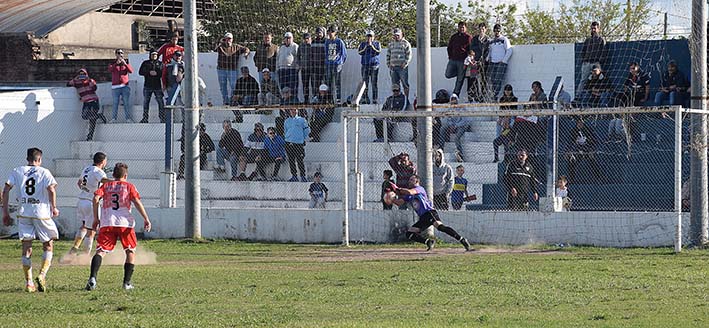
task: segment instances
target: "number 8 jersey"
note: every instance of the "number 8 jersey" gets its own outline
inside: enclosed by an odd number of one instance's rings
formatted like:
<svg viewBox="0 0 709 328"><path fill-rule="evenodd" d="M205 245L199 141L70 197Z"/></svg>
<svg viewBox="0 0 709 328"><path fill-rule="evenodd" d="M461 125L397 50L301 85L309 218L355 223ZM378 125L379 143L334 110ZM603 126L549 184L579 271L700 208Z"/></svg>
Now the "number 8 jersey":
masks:
<svg viewBox="0 0 709 328"><path fill-rule="evenodd" d="M40 166L20 166L13 170L6 184L16 189L16 200L20 205L20 209L16 217L30 219L51 219L52 215L47 187L58 184L50 171Z"/></svg>
<svg viewBox="0 0 709 328"><path fill-rule="evenodd" d="M100 227L124 227L133 228L135 224L135 220L131 213L131 201L135 199L140 199L140 195L135 187L132 183L125 181L111 181L104 184L96 190L95 195L103 197L100 221Z"/></svg>

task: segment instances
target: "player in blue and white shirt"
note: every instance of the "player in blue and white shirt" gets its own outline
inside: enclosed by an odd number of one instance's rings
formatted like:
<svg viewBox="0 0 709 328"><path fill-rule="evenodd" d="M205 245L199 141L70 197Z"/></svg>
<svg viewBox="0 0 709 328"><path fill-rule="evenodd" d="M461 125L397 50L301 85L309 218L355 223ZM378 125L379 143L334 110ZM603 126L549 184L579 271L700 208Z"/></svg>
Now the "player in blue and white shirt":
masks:
<svg viewBox="0 0 709 328"><path fill-rule="evenodd" d="M412 175L409 179L409 188L399 188L392 184L392 188L396 194L401 197L394 200L394 203L399 206L409 202L420 219L410 227L406 233L407 238L414 241L426 244L428 252L432 249L435 243L434 239L425 238L419 234L432 225L440 231L445 233L457 240L460 241L467 251L471 250L470 245L466 238L460 236L453 228L446 226L441 222L440 218L431 201L428 197L424 188L419 185L421 179L416 175Z"/></svg>

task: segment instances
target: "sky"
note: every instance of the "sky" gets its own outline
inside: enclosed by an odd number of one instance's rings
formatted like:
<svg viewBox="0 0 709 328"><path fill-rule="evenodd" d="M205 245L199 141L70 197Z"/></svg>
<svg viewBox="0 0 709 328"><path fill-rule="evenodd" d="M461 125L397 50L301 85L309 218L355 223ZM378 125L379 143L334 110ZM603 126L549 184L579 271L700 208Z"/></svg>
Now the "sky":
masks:
<svg viewBox="0 0 709 328"><path fill-rule="evenodd" d="M673 35L673 34L688 35L690 31L691 21L691 0L651 0L653 9L656 11L657 23L663 18L665 12L668 12L668 34ZM493 6L502 3L517 4L518 10L520 14L524 13L528 8L539 8L543 10L551 10L558 9L560 3L571 3L571 0L487 0L487 2ZM467 4L467 0L462 1L454 0L439 0L443 3L449 5L455 5L460 2L466 8ZM613 0L625 4L627 0ZM630 0L634 3L638 0Z"/></svg>

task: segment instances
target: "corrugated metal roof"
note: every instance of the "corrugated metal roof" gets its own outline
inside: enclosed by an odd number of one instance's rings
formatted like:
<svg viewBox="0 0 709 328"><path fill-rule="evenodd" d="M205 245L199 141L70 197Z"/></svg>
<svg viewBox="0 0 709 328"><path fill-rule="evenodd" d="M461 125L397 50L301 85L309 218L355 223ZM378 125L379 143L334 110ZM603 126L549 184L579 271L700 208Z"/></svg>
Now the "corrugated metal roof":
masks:
<svg viewBox="0 0 709 328"><path fill-rule="evenodd" d="M0 0L0 33L13 33L32 32L38 36L45 36L52 31L85 14L123 1L121 0L10 0Z"/></svg>

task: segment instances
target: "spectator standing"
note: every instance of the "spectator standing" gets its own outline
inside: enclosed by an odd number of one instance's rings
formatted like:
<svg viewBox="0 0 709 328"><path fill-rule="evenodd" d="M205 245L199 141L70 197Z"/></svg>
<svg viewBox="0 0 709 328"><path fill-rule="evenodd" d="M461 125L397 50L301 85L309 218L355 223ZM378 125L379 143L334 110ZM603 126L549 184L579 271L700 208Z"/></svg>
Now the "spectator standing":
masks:
<svg viewBox="0 0 709 328"><path fill-rule="evenodd" d="M309 204L309 208L313 209L316 208L325 209L328 196L328 188L321 181L322 176L320 172L316 172L314 175L314 182L310 185L308 190L311 198Z"/></svg>
<svg viewBox="0 0 709 328"><path fill-rule="evenodd" d="M166 79L167 75L165 71L167 69L167 65L170 64L174 57L174 53L178 51L184 54L184 48L178 44L179 40L179 33L175 32L169 35L169 41L161 46L158 50L158 53L161 58L162 64L163 62L162 83L163 87L167 87L167 81Z"/></svg>
<svg viewBox="0 0 709 328"><path fill-rule="evenodd" d="M265 167L268 162L269 155L265 147L265 141L266 137L263 124L259 122L254 124L254 132L247 137L247 141L245 145L246 149L246 157L247 163L256 163L256 168L247 179L251 180L260 181L268 180L268 177L265 171Z"/></svg>
<svg viewBox="0 0 709 328"><path fill-rule="evenodd" d="M284 122L289 116L289 111L288 106L300 105L297 98L293 94L292 90L288 87L284 87L281 91L281 97L280 106L283 107L279 112L279 116L275 118L275 125L277 134L281 136L285 136ZM297 111L300 116L307 119L307 114L304 108Z"/></svg>
<svg viewBox="0 0 709 328"><path fill-rule="evenodd" d="M672 105L680 105L684 103L684 98L686 95L689 84L686 77L682 72L678 70L677 64L674 60L670 60L667 66L667 71L663 74L660 86L660 90L655 94L655 103L657 106L661 106L665 104Z"/></svg>
<svg viewBox="0 0 709 328"><path fill-rule="evenodd" d="M400 85L403 89L405 95L408 99L410 88L408 78L408 67L411 61L411 45L403 36L403 31L399 28L395 28L393 31L393 41L389 42L389 47L387 53L387 66L389 69L392 82L392 85Z"/></svg>
<svg viewBox="0 0 709 328"><path fill-rule="evenodd" d="M240 134L237 130L233 128L230 120L223 120L223 132L220 138L216 152L217 162L217 166L214 170L221 172L225 172L225 159L229 160L231 168L232 181L236 181L239 168L238 165L239 157L244 155L244 145Z"/></svg>
<svg viewBox="0 0 709 328"><path fill-rule="evenodd" d="M151 97L154 95L158 106L158 110L159 118L161 123L165 122L164 96L162 82L163 63L157 59L159 55L157 51L152 50L149 55L149 59L143 61L139 69L139 74L144 77L144 82L143 95L144 99L143 104L143 117L140 123L148 123L149 119L149 109Z"/></svg>
<svg viewBox="0 0 709 328"><path fill-rule="evenodd" d="M567 155L569 180L573 183L577 183L576 176L576 167L579 162L586 159L589 163L596 182L601 181L601 176L600 167L595 157L597 142L595 135L591 129L586 126L582 119L577 119L575 128L571 131L569 143L569 154Z"/></svg>
<svg viewBox="0 0 709 328"><path fill-rule="evenodd" d="M319 94L313 102L315 106L312 113L310 127L311 125L311 131L310 136L312 142L320 142L320 133L325 126L332 121L334 106L331 95L326 84L322 84L319 88Z"/></svg>
<svg viewBox="0 0 709 328"><path fill-rule="evenodd" d="M579 90L585 90L586 79L595 65L599 65L600 66L605 63L607 55L606 42L603 37L600 36L600 25L596 20L590 24L590 36L587 37L582 46L581 53L581 72L580 77Z"/></svg>
<svg viewBox="0 0 709 328"><path fill-rule="evenodd" d="M296 57L297 66L300 71L302 85L303 87L304 103L309 104L311 101L311 95L315 94L314 90L323 81L317 81L315 77L315 63L313 60L315 48L314 48L311 35L308 33L303 33L303 43L300 44Z"/></svg>
<svg viewBox="0 0 709 328"><path fill-rule="evenodd" d="M396 185L401 188L409 185L409 178L416 174L416 168L413 162L410 161L409 154L405 153L401 153L389 159L389 164L392 169L396 175Z"/></svg>
<svg viewBox="0 0 709 328"><path fill-rule="evenodd" d="M108 69L112 77L112 95L113 99L112 118L111 122L115 123L117 119L118 107L122 98L124 107L125 119L127 123L133 123L131 116L131 111L129 79L129 74L133 73L133 69L126 58L124 58L124 53L122 49L116 49L115 52L116 59L113 63L109 64Z"/></svg>
<svg viewBox="0 0 709 328"><path fill-rule="evenodd" d="M463 150L464 134L471 130L470 119L469 117L453 116L447 119L447 125L444 131L441 135L442 140L438 141L440 145L444 145L449 138L450 134L455 134L456 158L459 162L463 162ZM459 99L456 94L452 94L449 103L454 105L458 104ZM464 111L468 109L462 107L458 107L453 109L455 110Z"/></svg>
<svg viewBox="0 0 709 328"><path fill-rule="evenodd" d="M366 32L366 41L359 43L358 52L361 57L361 70L362 78L365 83L364 97L362 99L363 103L367 104L371 103L376 104L378 103L378 78L380 62L379 56L381 52L381 46L379 42L374 40L374 32L370 30ZM370 102L369 93L370 85L372 92L372 97Z"/></svg>
<svg viewBox="0 0 709 328"><path fill-rule="evenodd" d="M456 168L456 177L454 178L453 189L451 193L451 205L454 210L460 210L464 202L469 195L467 189L468 185L468 181L463 177L465 170L463 165L458 165Z"/></svg>
<svg viewBox="0 0 709 328"><path fill-rule="evenodd" d="M304 163L305 149L305 141L310 132L306 119L298 115L298 110L292 107L289 111L291 115L284 121L285 131L285 147L289 162L290 170L292 176L289 181L294 182L298 181L296 165L300 171L301 182L307 182Z"/></svg>
<svg viewBox="0 0 709 328"><path fill-rule="evenodd" d="M223 102L225 106L230 104L230 95L236 93L236 83L238 75L239 61L240 56L243 55L246 60L250 52L250 50L246 47L233 43L233 36L231 33L227 32L215 47L214 51L218 53L217 62L217 66L218 80Z"/></svg>
<svg viewBox="0 0 709 328"><path fill-rule="evenodd" d="M580 95L581 103L581 107L603 107L608 106L608 102L610 86L609 80L598 63L592 67L591 73L586 78L583 84L583 90Z"/></svg>
<svg viewBox="0 0 709 328"><path fill-rule="evenodd" d="M182 102L179 91L179 88L184 77L185 71L183 59L183 55L181 51L177 51L173 53L173 60L169 63L164 71L167 90L167 104L170 105L183 103ZM181 112L183 120L184 118L184 108Z"/></svg>
<svg viewBox="0 0 709 328"><path fill-rule="evenodd" d="M562 204L561 209L562 212L566 212L570 210L571 200L568 195L569 191L567 185L567 181L566 177L562 175L556 180L555 196L560 202Z"/></svg>
<svg viewBox="0 0 709 328"><path fill-rule="evenodd" d="M390 210L394 207L393 206L392 204L387 204L384 200L384 195L389 192L393 191L392 187L391 187L394 182L392 179L394 173L390 170L384 170L383 173L383 181L381 189L380 200L383 206L383 210Z"/></svg>
<svg viewBox="0 0 709 328"><path fill-rule="evenodd" d="M316 28L315 38L312 44L312 56L311 63L313 71L313 78L315 82L312 87L325 83L325 73L326 51L325 45L326 37L326 29L323 27Z"/></svg>
<svg viewBox="0 0 709 328"><path fill-rule="evenodd" d="M215 150L215 145L213 141L206 131L206 127L204 123L199 123L199 141L200 147L199 151L200 161L200 170L206 170L208 167L208 160L207 155ZM178 168L178 174L177 179L179 180L184 179L185 159L185 144L184 146L185 138L185 129L181 129L181 138L177 140L180 141L180 146L181 154L179 163Z"/></svg>
<svg viewBox="0 0 709 328"><path fill-rule="evenodd" d="M277 60L279 47L271 42L273 37L271 33L265 33L263 37L263 43L257 46L256 55L255 53L254 60L255 66L257 67L259 74L259 82L263 82L263 77L262 73L264 68L268 68L270 73L273 80L278 81L278 78L276 68L276 62Z"/></svg>
<svg viewBox="0 0 709 328"><path fill-rule="evenodd" d="M288 87L293 91L295 96L297 97L298 83L298 68L296 59L299 47L299 45L293 41L293 34L290 32L286 32L284 36L284 41L278 51L276 64L278 72L279 82L280 88Z"/></svg>
<svg viewBox="0 0 709 328"><path fill-rule="evenodd" d="M392 84L392 91L393 95L388 97L382 107L382 111L400 111L411 110L412 108L410 103L405 95L401 94L400 86L397 84ZM375 131L377 139L373 142L383 142L383 124L385 120L387 123L387 138L391 141L393 133L393 125L390 119L381 119L375 118L373 121L375 127Z"/></svg>
<svg viewBox="0 0 709 328"><path fill-rule="evenodd" d="M258 104L262 106L266 106L275 105L280 103L280 93L276 81L271 78L271 71L267 68L263 68L261 71L261 77L260 92L258 95Z"/></svg>
<svg viewBox="0 0 709 328"><path fill-rule="evenodd" d="M99 103L99 99L96 93L97 88L97 84L95 80L90 78L86 69L82 68L74 78L67 82L67 86L75 87L82 103L81 118L89 121L88 133L87 136L86 141L91 141L93 138L97 119L102 117L105 124L106 120L99 112L100 108Z"/></svg>
<svg viewBox="0 0 709 328"><path fill-rule="evenodd" d="M488 57L489 51L490 38L486 35L487 29L487 25L485 22L477 23L478 34L473 37L469 49L475 52L475 60L479 65L479 77L477 80L479 84L478 86L480 90L487 90L487 85L486 87L488 63L486 61ZM489 101L489 99L485 97L485 93L481 92L475 100L479 102Z"/></svg>
<svg viewBox="0 0 709 328"><path fill-rule="evenodd" d="M527 151L521 148L517 153L517 159L507 165L504 175L504 182L508 190L508 208L514 210L527 210L529 207L529 197L530 191L533 195L533 199L538 201L538 196L535 177L533 167L527 161Z"/></svg>
<svg viewBox="0 0 709 328"><path fill-rule="evenodd" d="M494 36L490 41L488 58L489 76L489 85L491 88L492 98L496 99L498 95L505 78L508 62L512 54L512 48L509 39L501 34L502 26L499 24L495 24L493 28Z"/></svg>
<svg viewBox="0 0 709 328"><path fill-rule="evenodd" d="M519 115L516 116L512 130L515 136L515 142L519 149L522 149L534 151L537 145L543 141L545 135L543 126L539 124L537 115L523 116ZM532 93L529 98L529 102L546 102L547 98L542 87L541 82L535 80L532 84ZM546 105L529 105L528 108L542 108Z"/></svg>
<svg viewBox="0 0 709 328"><path fill-rule="evenodd" d="M337 96L336 101L338 105L342 103L341 76L341 72L344 64L347 58L347 51L345 43L337 35L337 30L336 26L332 25L328 29L328 38L325 42L326 57L325 64L326 71L325 74L325 85L326 83L333 94Z"/></svg>
<svg viewBox="0 0 709 328"><path fill-rule="evenodd" d="M478 101L478 102L482 101L482 84L480 81L480 64L475 58L476 54L473 50L469 50L468 55L464 62L464 71L465 79L467 82L466 94L467 94L469 102Z"/></svg>
<svg viewBox="0 0 709 328"><path fill-rule="evenodd" d="M278 176L280 171L280 166L285 160L286 156L285 145L285 141L281 136L277 135L275 130L272 126L267 129L268 135L264 142L264 147L268 152L267 163L274 163L274 168L273 173L269 180L278 180Z"/></svg>
<svg viewBox="0 0 709 328"><path fill-rule="evenodd" d="M461 89L465 80L465 68L464 63L468 55L468 51L473 37L467 32L467 23L462 21L458 23L458 29L456 33L452 35L447 46L448 62L445 73L445 77L449 79L455 77L456 79L455 85L453 91L454 94L460 94Z"/></svg>
<svg viewBox="0 0 709 328"><path fill-rule="evenodd" d="M511 128L510 123L511 116L500 116L497 122L499 133L498 137L493 141L494 157L493 163L499 162L499 146L504 146L505 154L509 154L509 147L514 141L515 136ZM504 86L503 96L499 99L499 103L514 103L518 102L518 98L514 95L513 88L510 84ZM513 110L518 108L514 105L509 105L507 106L500 106L500 109L507 110Z"/></svg>
<svg viewBox="0 0 709 328"><path fill-rule="evenodd" d="M434 155L433 177L434 207L441 210L448 210L449 206L449 199L453 189L454 179L454 173L452 168L449 164L445 162L444 157L443 150L437 148Z"/></svg>

